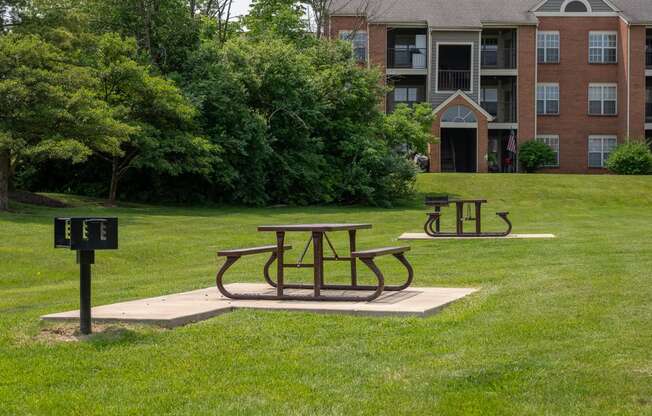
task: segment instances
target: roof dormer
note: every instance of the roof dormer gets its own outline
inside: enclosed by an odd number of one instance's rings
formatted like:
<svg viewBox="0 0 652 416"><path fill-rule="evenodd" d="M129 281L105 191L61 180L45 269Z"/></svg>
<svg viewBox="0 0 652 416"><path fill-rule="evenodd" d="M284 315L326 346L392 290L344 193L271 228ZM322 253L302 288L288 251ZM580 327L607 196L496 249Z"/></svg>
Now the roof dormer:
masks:
<svg viewBox="0 0 652 416"><path fill-rule="evenodd" d="M614 13L618 11L611 3L609 0L543 0L531 10L536 14L551 14L563 16L564 15L601 14L610 13Z"/></svg>

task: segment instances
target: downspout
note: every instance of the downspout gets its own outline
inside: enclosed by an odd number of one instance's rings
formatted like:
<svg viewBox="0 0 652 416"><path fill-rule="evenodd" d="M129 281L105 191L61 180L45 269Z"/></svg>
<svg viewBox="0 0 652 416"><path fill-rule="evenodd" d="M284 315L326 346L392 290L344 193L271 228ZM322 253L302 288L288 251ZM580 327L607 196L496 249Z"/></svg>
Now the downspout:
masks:
<svg viewBox="0 0 652 416"><path fill-rule="evenodd" d="M627 42L628 54L629 56L627 62L627 106L626 133L627 131L626 138L628 143L630 139L630 117L631 95L631 61L632 57L631 50L631 26L629 22L627 23L628 29L627 27L628 38Z"/></svg>

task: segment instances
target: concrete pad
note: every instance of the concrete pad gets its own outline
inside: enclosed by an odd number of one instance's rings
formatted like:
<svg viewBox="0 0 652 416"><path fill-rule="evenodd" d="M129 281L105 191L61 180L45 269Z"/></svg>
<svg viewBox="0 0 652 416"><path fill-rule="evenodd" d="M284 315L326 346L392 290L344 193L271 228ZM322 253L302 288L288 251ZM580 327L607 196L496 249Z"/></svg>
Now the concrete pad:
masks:
<svg viewBox="0 0 652 416"><path fill-rule="evenodd" d="M425 233L403 233L397 240L434 240L432 241L441 240L462 240L477 239L481 240L492 239L552 239L557 237L553 234L511 234L507 236L497 237L459 237L455 236L437 237L433 237L429 236Z"/></svg>
<svg viewBox="0 0 652 416"><path fill-rule="evenodd" d="M223 297L215 287L193 291L152 298L119 303L92 308L92 317L94 322L119 322L149 324L154 324L170 328L204 320L237 309L253 309L295 311L323 313L335 313L378 316L427 316L437 312L451 303L477 291L472 288L409 288L401 292L386 292L372 302L333 302L233 300ZM263 284L240 283L227 285L228 289L235 293L275 293L275 289ZM79 310L41 316L46 321L79 321ZM350 294L363 296L372 292L356 291L323 290L322 294L337 295ZM286 291L295 294L307 294L312 292L298 289Z"/></svg>

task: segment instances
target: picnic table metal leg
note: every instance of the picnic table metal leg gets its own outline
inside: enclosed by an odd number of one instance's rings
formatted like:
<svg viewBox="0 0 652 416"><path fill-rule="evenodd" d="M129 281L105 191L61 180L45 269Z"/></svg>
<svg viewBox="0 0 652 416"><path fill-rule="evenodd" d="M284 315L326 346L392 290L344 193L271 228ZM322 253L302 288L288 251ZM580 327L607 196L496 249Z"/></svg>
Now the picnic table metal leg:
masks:
<svg viewBox="0 0 652 416"><path fill-rule="evenodd" d="M436 233L440 233L440 216L437 216L437 218L435 221L435 229ZM439 213L441 212L441 208L440 206L436 206L435 209L435 213Z"/></svg>
<svg viewBox="0 0 652 416"><path fill-rule="evenodd" d="M349 230L350 255L351 259L350 261L351 279L352 286L355 287L357 286L357 268L356 259L352 257L352 253L356 251L356 230Z"/></svg>
<svg viewBox="0 0 652 416"><path fill-rule="evenodd" d="M314 267L314 294L315 298L319 298L321 294L321 288L323 284L323 233L319 232L313 232L312 234L314 255L314 259L313 263Z"/></svg>
<svg viewBox="0 0 652 416"><path fill-rule="evenodd" d="M284 248L285 232L276 232L277 242L277 287L276 285L277 292L277 296L283 296L284 288Z"/></svg>
<svg viewBox="0 0 652 416"><path fill-rule="evenodd" d="M482 202L476 201L475 204L476 234L480 235L482 231L481 228L481 206Z"/></svg>
<svg viewBox="0 0 652 416"><path fill-rule="evenodd" d="M456 232L458 236L462 236L464 232L463 227L463 212L464 204L461 202L457 202L456 205Z"/></svg>

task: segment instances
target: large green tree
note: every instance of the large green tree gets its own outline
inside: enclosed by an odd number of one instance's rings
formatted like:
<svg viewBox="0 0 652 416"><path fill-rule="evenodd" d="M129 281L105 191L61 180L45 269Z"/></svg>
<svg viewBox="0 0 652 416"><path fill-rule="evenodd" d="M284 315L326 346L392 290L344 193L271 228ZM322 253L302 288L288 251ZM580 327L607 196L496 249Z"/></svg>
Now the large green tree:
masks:
<svg viewBox="0 0 652 416"><path fill-rule="evenodd" d="M98 96L126 123L134 130L121 142L119 148L93 148L97 155L111 163L111 175L109 197L109 203L114 204L117 198L118 186L120 181L131 167L139 167L174 175L184 172L200 172L208 174L217 148L198 134L194 122L196 110L171 81L151 73L148 67L140 64L136 60L137 51L135 43L121 38L117 35L105 34L98 39L85 58L98 82Z"/></svg>
<svg viewBox="0 0 652 416"><path fill-rule="evenodd" d="M62 50L36 36L11 33L0 37L0 117L0 211L8 208L8 191L13 170L19 160L28 157L36 158L43 157L69 159L75 162L82 162L96 149L112 152L117 150L123 140L133 133L134 128L116 118L116 111L96 96L97 80L88 69L75 64Z"/></svg>

